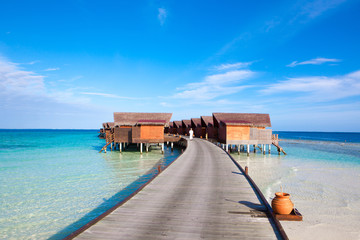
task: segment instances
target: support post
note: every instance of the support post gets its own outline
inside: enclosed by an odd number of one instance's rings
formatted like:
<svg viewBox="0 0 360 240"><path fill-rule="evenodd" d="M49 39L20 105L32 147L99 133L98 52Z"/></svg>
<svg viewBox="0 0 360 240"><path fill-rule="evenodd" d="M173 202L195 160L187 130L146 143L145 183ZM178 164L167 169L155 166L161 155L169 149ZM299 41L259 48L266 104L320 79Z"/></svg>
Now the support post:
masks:
<svg viewBox="0 0 360 240"><path fill-rule="evenodd" d="M240 155L240 143L238 146L238 155Z"/></svg>
<svg viewBox="0 0 360 240"><path fill-rule="evenodd" d="M269 147L268 153L271 154L271 144L268 145Z"/></svg>
<svg viewBox="0 0 360 240"><path fill-rule="evenodd" d="M161 144L162 154L164 154L164 143Z"/></svg>
<svg viewBox="0 0 360 240"><path fill-rule="evenodd" d="M120 141L119 146L119 150L121 154L122 151L122 143Z"/></svg>
<svg viewBox="0 0 360 240"><path fill-rule="evenodd" d="M265 156L266 152L266 144L263 144L263 153Z"/></svg>
<svg viewBox="0 0 360 240"><path fill-rule="evenodd" d="M251 155L250 154L250 145L248 143L247 148L247 156Z"/></svg>
<svg viewBox="0 0 360 240"><path fill-rule="evenodd" d="M256 152L256 145L253 145L254 151L255 154Z"/></svg>
<svg viewBox="0 0 360 240"><path fill-rule="evenodd" d="M173 153L173 142L171 142L171 150Z"/></svg>
<svg viewBox="0 0 360 240"><path fill-rule="evenodd" d="M143 148L143 144L141 142L140 144L140 152L142 155Z"/></svg>
<svg viewBox="0 0 360 240"><path fill-rule="evenodd" d="M229 145L227 143L225 148L226 152L230 151L229 150Z"/></svg>
<svg viewBox="0 0 360 240"><path fill-rule="evenodd" d="M147 142L146 144L146 153L148 153L149 148L149 144Z"/></svg>
<svg viewBox="0 0 360 240"><path fill-rule="evenodd" d="M245 166L245 175L248 175L248 168L249 167Z"/></svg>
<svg viewBox="0 0 360 240"><path fill-rule="evenodd" d="M112 152L113 145L112 141L110 145L110 149Z"/></svg>

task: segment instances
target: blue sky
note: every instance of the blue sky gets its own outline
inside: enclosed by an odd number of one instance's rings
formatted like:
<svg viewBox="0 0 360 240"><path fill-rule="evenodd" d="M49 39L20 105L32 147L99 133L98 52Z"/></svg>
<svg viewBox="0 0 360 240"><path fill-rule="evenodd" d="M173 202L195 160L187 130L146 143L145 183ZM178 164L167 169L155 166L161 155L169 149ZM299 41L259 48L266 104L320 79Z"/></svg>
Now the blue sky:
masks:
<svg viewBox="0 0 360 240"><path fill-rule="evenodd" d="M83 0L47 1L21 1L13 0L0 2L0 128L99 128L102 122L111 121L113 111L158 112L173 112L173 121L219 112L237 112L270 113L274 130L333 131L360 131L360 45L360 2L355 0L233 1L87 1Z"/></svg>

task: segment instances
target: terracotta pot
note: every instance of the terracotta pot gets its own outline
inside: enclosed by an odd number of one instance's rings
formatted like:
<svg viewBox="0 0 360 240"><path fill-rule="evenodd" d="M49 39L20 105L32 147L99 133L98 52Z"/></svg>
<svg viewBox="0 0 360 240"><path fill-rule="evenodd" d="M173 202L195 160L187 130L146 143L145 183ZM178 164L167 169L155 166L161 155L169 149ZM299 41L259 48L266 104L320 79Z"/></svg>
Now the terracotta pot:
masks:
<svg viewBox="0 0 360 240"><path fill-rule="evenodd" d="M281 192L277 192L276 194L275 192L275 197L272 201L271 205L274 212L274 213L279 214L290 214L292 210L294 207L294 205L290 199L290 194Z"/></svg>

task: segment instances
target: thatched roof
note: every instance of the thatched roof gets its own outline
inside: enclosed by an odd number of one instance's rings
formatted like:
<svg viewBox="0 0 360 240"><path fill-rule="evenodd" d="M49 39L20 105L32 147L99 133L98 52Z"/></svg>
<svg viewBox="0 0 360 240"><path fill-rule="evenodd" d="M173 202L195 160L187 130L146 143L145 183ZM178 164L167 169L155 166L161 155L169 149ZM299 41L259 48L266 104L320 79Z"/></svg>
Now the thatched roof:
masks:
<svg viewBox="0 0 360 240"><path fill-rule="evenodd" d="M270 117L269 114L246 113L213 113L214 125L218 127L220 125L242 125L258 127L271 127Z"/></svg>
<svg viewBox="0 0 360 240"><path fill-rule="evenodd" d="M172 116L172 113L149 113L127 112L114 112L114 121L116 126L125 126L146 125L161 125L168 126L169 123Z"/></svg>
<svg viewBox="0 0 360 240"><path fill-rule="evenodd" d="M105 124L105 128L113 128L115 124L113 123L115 122L106 122Z"/></svg>
<svg viewBox="0 0 360 240"><path fill-rule="evenodd" d="M191 123L192 127L201 127L201 119L199 118L191 118Z"/></svg>
<svg viewBox="0 0 360 240"><path fill-rule="evenodd" d="M182 128L182 121L173 121L174 127L177 128Z"/></svg>
<svg viewBox="0 0 360 240"><path fill-rule="evenodd" d="M213 127L213 116L201 116L201 123L203 127Z"/></svg>
<svg viewBox="0 0 360 240"><path fill-rule="evenodd" d="M182 124L183 128L191 128L191 120L182 120Z"/></svg>

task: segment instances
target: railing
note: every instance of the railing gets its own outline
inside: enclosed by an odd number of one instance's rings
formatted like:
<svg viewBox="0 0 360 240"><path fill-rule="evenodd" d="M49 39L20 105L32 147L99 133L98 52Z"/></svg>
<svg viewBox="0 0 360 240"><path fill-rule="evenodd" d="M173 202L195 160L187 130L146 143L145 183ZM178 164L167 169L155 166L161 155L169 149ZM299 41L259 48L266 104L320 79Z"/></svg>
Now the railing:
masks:
<svg viewBox="0 0 360 240"><path fill-rule="evenodd" d="M278 141L279 140L278 135L279 134L272 134L272 140L274 141Z"/></svg>

